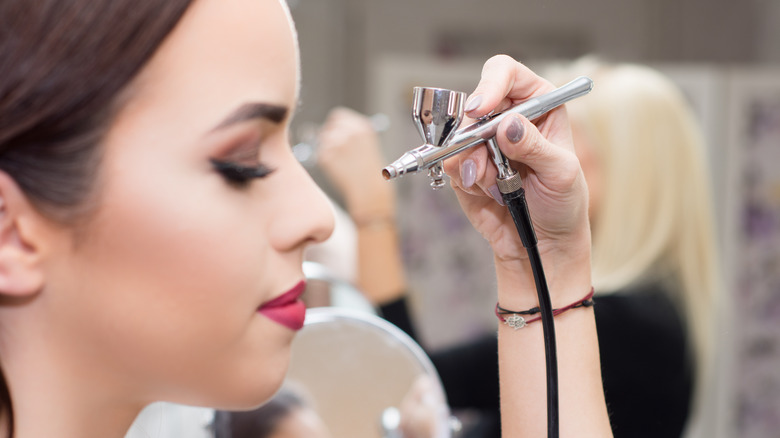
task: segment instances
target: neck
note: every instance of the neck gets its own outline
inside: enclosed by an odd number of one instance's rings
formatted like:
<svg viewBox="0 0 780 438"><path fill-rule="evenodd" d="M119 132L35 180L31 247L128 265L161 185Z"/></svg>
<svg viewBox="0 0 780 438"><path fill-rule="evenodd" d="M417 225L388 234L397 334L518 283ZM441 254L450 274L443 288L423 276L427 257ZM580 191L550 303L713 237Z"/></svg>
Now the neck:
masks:
<svg viewBox="0 0 780 438"><path fill-rule="evenodd" d="M13 410L14 438L28 438L48 436L63 438L98 438L123 437L137 415L146 403L139 398L132 398L138 393L133 388L132 383L114 375L108 367L101 366L90 357L71 353L66 343L57 342L57 335L33 330L13 330L13 336L5 336L9 330L0 330L0 359L2 363L2 370L9 388ZM8 416L4 415L1 431L8 431ZM19 336L21 332L25 332L25 336Z"/></svg>
<svg viewBox="0 0 780 438"><path fill-rule="evenodd" d="M113 401L108 397L103 396L104 391L92 389L92 383L76 378L49 373L35 366L27 374L33 378L22 377L13 366L9 366L7 376L11 383L12 399L14 414L14 438L27 438L47 436L55 436L63 438L76 437L86 438L93 437L123 437L142 408L142 404L135 404L127 402Z"/></svg>

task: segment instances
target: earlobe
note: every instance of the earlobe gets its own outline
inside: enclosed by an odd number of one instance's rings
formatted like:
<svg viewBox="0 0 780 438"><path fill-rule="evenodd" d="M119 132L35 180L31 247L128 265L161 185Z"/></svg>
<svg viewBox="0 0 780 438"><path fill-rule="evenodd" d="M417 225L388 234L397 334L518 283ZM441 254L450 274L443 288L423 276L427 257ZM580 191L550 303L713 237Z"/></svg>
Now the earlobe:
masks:
<svg viewBox="0 0 780 438"><path fill-rule="evenodd" d="M13 179L4 172L0 171L0 295L21 297L33 295L43 288L44 281L39 246L35 244L39 236L36 235L36 227L27 226L31 221L38 221L40 214L32 207L27 198Z"/></svg>

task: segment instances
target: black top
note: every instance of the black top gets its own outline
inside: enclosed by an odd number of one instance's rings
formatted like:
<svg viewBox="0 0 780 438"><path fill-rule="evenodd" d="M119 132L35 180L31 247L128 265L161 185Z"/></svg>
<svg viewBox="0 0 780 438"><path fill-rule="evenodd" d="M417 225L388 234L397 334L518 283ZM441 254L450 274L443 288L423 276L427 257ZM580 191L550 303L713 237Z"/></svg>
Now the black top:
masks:
<svg viewBox="0 0 780 438"><path fill-rule="evenodd" d="M692 388L692 381L686 343L686 332L679 314L662 288L646 286L611 295L596 297L594 309L598 332L605 396L615 438L675 438L681 436L688 414ZM475 437L501 437L498 425L499 396L497 342L495 332L480 339L440 351L428 351L429 355L441 378L451 409L469 408L484 411L488 420L479 433L469 435ZM406 301L402 299L380 307L382 315L414 338L418 339L410 319Z"/></svg>
<svg viewBox="0 0 780 438"><path fill-rule="evenodd" d="M628 293L599 297L594 308L598 332L605 396L615 437L681 437L688 415L692 392L691 353L687 348L686 331L682 320L668 296L662 289L647 286Z"/></svg>

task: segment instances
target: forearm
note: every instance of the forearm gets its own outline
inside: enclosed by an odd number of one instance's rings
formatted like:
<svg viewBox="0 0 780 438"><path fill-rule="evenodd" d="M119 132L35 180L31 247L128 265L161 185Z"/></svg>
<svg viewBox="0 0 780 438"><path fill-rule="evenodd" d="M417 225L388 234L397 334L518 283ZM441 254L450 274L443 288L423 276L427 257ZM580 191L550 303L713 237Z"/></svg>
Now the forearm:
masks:
<svg viewBox="0 0 780 438"><path fill-rule="evenodd" d="M358 223L358 282L359 286L373 304L379 305L399 299L407 291L407 286L400 249L398 233L393 218L382 218L384 219L366 223Z"/></svg>
<svg viewBox="0 0 780 438"><path fill-rule="evenodd" d="M555 330L557 346L559 393L560 437L603 437L612 436L604 401L595 321L592 307L581 307L569 311L555 317ZM499 348L499 369L501 392L502 429L504 437L546 437L546 364L542 324L538 321L517 330L501 323L498 330ZM548 278L555 309L583 299L591 287L587 252L578 258L570 255L558 258L551 254L542 260L550 267ZM533 276L523 267L508 270L503 264L497 264L499 293L498 298L502 307L519 310L537 306Z"/></svg>
<svg viewBox="0 0 780 438"><path fill-rule="evenodd" d="M577 159L565 108L558 108L531 122L523 116L508 114L499 122L495 132L495 144L514 167L524 173L522 182L533 223L554 309L580 301L590 291L590 234L588 220L588 191L580 163ZM519 311L537 306L536 287L525 250L518 238L511 214L493 198L499 171L492 164L486 148L474 148L445 160L444 169L463 209L474 226L492 246L496 266L499 302L502 307ZM575 308L556 317L560 421L560 437L609 437L611 432L603 396L595 322L591 308ZM545 353L542 324L538 322L517 330L502 324L499 330L499 360L503 437L546 437L546 378ZM527 101L554 90L553 86L510 57L500 54L487 61L483 67L479 84L466 102L465 113L473 121L506 108L507 101L513 104Z"/></svg>

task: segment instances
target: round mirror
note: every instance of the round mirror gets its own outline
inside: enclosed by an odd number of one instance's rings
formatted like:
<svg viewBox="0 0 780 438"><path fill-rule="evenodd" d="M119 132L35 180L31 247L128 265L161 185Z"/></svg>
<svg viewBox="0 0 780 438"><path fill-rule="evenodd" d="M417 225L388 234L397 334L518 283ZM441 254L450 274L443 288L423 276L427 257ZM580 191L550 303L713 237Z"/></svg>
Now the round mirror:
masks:
<svg viewBox="0 0 780 438"><path fill-rule="evenodd" d="M312 308L327 307L335 307L353 309L372 314L376 313L372 305L356 287L322 264L310 261L304 261L302 266L307 282L306 292L302 297L308 307L307 314Z"/></svg>
<svg viewBox="0 0 780 438"><path fill-rule="evenodd" d="M288 380L304 388L314 402L315 408L334 437L347 438L386 438L400 435L399 425L404 414L414 414L416 424L411 425L432 438L450 437L449 416L441 383L434 367L419 345L401 330L383 319L364 312L341 308L323 307L308 310L304 327L293 342Z"/></svg>

